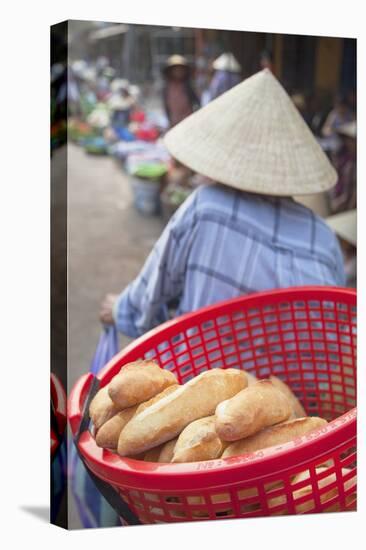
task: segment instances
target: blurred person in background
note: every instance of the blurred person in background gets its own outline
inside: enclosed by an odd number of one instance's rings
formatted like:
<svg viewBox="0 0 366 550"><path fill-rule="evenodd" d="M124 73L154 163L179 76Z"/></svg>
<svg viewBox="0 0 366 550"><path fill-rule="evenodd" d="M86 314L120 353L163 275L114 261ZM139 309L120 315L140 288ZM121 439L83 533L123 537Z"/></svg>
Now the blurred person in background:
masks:
<svg viewBox="0 0 366 550"><path fill-rule="evenodd" d="M356 122L354 121L338 127L337 131L340 141L340 148L332 155L332 160L338 174L338 180L336 186L329 191L330 211L334 213L356 208L356 185L357 167L356 163L357 151L357 140L356 142L357 133Z"/></svg>
<svg viewBox="0 0 366 550"><path fill-rule="evenodd" d="M115 71L112 67L108 66L101 70L98 74L96 82L96 93L98 101L106 101L111 94L111 90L110 86L113 79L115 75Z"/></svg>
<svg viewBox="0 0 366 550"><path fill-rule="evenodd" d="M265 70L251 77L190 116L166 134L164 143L171 155L189 168L210 179L211 183L195 190L173 215L136 278L120 295L108 294L101 304L100 318L103 323L114 323L119 331L135 338L168 319L172 302L177 304L176 316L216 302L266 289L306 285L345 285L345 277L342 254L336 236L323 220L312 211L294 200L293 195L320 193L335 184L337 174L283 88L270 71Z"/></svg>
<svg viewBox="0 0 366 550"><path fill-rule="evenodd" d="M136 103L130 92L130 85L127 79L116 79L111 82L111 94L108 100L108 105L111 110L111 124L112 128L117 128L126 127L130 120L130 115L132 110Z"/></svg>
<svg viewBox="0 0 366 550"><path fill-rule="evenodd" d="M201 102L203 105L216 98L230 89L241 81L241 67L232 53L223 53L213 62L212 67L214 72L206 94Z"/></svg>
<svg viewBox="0 0 366 550"><path fill-rule="evenodd" d="M339 127L355 119L351 109L348 104L347 99L345 95L338 95L335 99L334 106L328 115L325 121L324 125L322 129L322 135L325 137L331 137L335 136Z"/></svg>
<svg viewBox="0 0 366 550"><path fill-rule="evenodd" d="M167 61L163 71L165 82L163 90L163 100L165 111L171 128L177 124L192 113L199 105L199 101L193 88L191 81L190 67L185 57L178 55L172 55Z"/></svg>

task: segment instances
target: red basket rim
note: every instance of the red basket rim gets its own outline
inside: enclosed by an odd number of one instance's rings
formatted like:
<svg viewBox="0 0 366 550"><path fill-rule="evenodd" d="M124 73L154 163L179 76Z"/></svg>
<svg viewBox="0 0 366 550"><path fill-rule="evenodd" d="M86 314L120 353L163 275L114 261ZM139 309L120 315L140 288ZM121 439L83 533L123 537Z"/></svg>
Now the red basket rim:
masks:
<svg viewBox="0 0 366 550"><path fill-rule="evenodd" d="M135 488L146 489L189 489L193 490L199 488L228 485L228 473L234 483L239 473L241 478L250 481L256 478L280 472L291 465L304 463L322 456L331 448L335 448L332 442L337 442L341 439L342 445L355 438L357 409L355 408L339 417L320 430L309 434L297 442L291 441L280 446L270 447L256 453L234 457L192 463L172 464L154 463L120 457L114 453L97 447L94 439L89 432L84 432L79 441L79 448L91 469L113 484L121 484Z"/></svg>
<svg viewBox="0 0 366 550"><path fill-rule="evenodd" d="M65 390L59 378L52 372L50 377L51 385L51 398L54 409L57 414L61 415L66 417L67 413L67 399Z"/></svg>
<svg viewBox="0 0 366 550"><path fill-rule="evenodd" d="M147 332L133 341L111 359L98 373L97 378L101 380L114 364L125 358L137 348L149 348L149 344L151 337L164 332L166 336L173 335L177 327L182 327L186 324L196 318L205 323L206 318L209 319L212 312L218 309L222 309L224 314L225 309L230 308L231 304L238 303L245 303L249 306L253 302L257 305L265 304L268 296L280 298L286 297L289 299L296 296L300 299L300 294L303 299L317 293L322 294L322 299L326 301L328 297L331 301L338 295L344 299L347 297L350 302L356 302L357 294L355 289L344 287L320 286L300 286L288 288L275 289L254 293L218 302L214 304L200 308L193 312L187 313L165 322L153 329Z"/></svg>
<svg viewBox="0 0 366 550"><path fill-rule="evenodd" d="M357 408L353 409L330 422L326 426L307 435L299 440L291 441L280 446L271 447L250 455L192 463L176 464L168 464L152 463L120 457L110 451L99 448L89 432L84 432L79 439L79 448L91 469L105 480L117 485L121 484L135 488L170 490L173 483L176 489L197 489L197 483L199 478L199 488L224 485L228 487L228 474L233 475L233 483L239 471L241 478L250 480L280 471L294 464L299 464L326 454L327 450L339 445L340 439L344 443L356 438L356 422ZM117 362L129 362L128 358L138 347L142 354L149 346L150 338L162 332L168 336L176 331L177 325L181 330L185 323L196 317L202 322L219 308L225 316L225 308L234 303L246 303L249 308L252 301L257 306L264 304L267 297L308 299L315 295L314 299L333 300L338 296L355 304L356 290L341 287L308 286L266 291L220 302L181 316L165 323L141 336L121 351L99 372L98 377L101 381ZM90 373L80 378L73 388L69 400L69 418L73 434L75 434L81 415L81 408L77 406L83 393L87 392L93 378Z"/></svg>

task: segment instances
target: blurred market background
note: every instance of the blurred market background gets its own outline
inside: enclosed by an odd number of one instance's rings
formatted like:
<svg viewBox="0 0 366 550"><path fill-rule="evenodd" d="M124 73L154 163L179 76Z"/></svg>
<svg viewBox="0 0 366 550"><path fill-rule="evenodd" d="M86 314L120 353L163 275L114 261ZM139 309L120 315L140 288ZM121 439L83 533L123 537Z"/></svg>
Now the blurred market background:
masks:
<svg viewBox="0 0 366 550"><path fill-rule="evenodd" d="M52 35L51 94L51 144L53 183L53 216L55 231L66 235L65 205L67 201L68 257L68 383L69 390L78 377L88 370L101 328L98 319L99 303L106 292L118 293L133 280L173 212L202 180L200 176L189 171L171 159L162 142L162 137L169 127L245 78L267 66L282 83L338 172L339 179L335 188L325 194L297 198L324 218L356 209L356 43L354 39L122 24L85 21L70 21L55 27ZM58 328L60 347L58 361L65 365L63 351L66 347L66 317L57 315L57 306L65 312L66 290L55 276L53 288L53 322ZM344 254L349 286L356 286L356 241L348 238L347 231L339 234ZM53 270L57 271L67 243L58 239L52 251ZM170 86L171 66L184 67L184 86ZM80 526L77 514L70 514L72 526ZM121 337L121 347L129 341ZM66 193L66 168L68 187Z"/></svg>

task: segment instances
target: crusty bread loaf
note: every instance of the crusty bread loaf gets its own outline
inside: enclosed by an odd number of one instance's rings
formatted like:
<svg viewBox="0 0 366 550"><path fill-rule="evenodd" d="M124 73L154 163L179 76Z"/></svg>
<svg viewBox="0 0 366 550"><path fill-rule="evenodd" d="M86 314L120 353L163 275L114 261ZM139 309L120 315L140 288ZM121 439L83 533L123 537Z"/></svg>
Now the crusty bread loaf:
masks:
<svg viewBox="0 0 366 550"><path fill-rule="evenodd" d="M177 379L173 373L167 370L162 369L156 362L141 360L125 365L121 370L110 382L108 390L110 398L120 410L139 404L153 397L162 391L167 387L177 383Z"/></svg>
<svg viewBox="0 0 366 550"><path fill-rule="evenodd" d="M159 457L164 444L161 444L151 449L144 454L143 460L147 462L158 462Z"/></svg>
<svg viewBox="0 0 366 550"><path fill-rule="evenodd" d="M178 438L175 438L163 444L161 448L161 451L158 458L158 462L163 463L167 463L171 462L174 453L174 449Z"/></svg>
<svg viewBox="0 0 366 550"><path fill-rule="evenodd" d="M135 414L142 411L173 391L180 386L176 384L166 388L166 389L147 401L129 408L123 410L116 414L102 425L97 432L96 439L97 445L101 447L116 450L117 448L119 436L122 430Z"/></svg>
<svg viewBox="0 0 366 550"><path fill-rule="evenodd" d="M288 419L292 411L288 398L276 387L268 380L261 380L256 383L246 388L230 399L220 403L216 409L216 430L220 438L225 441L235 441L251 435L259 431L264 428Z"/></svg>
<svg viewBox="0 0 366 550"><path fill-rule="evenodd" d="M172 384L174 385L169 386L159 393L150 399L138 405L137 404L136 414L140 413L144 410L157 402L161 399L173 392L181 386L178 384Z"/></svg>
<svg viewBox="0 0 366 550"><path fill-rule="evenodd" d="M108 385L98 391L92 400L89 407L89 414L94 426L97 432L101 426L111 418L117 414L121 409L115 405L109 396L108 389Z"/></svg>
<svg viewBox="0 0 366 550"><path fill-rule="evenodd" d="M151 449L144 454L144 461L164 463L170 463L172 459L173 455L174 448L178 438L174 438L174 439L160 445Z"/></svg>
<svg viewBox="0 0 366 550"><path fill-rule="evenodd" d="M292 420L291 420L269 427L249 437L242 439L231 444L227 447L223 453L222 458L240 455L245 453L254 452L264 448L283 444L293 439L304 435L313 430L321 428L327 424L327 420L317 417L306 417Z"/></svg>
<svg viewBox="0 0 366 550"><path fill-rule="evenodd" d="M119 436L122 430L134 415L136 412L137 406L134 406L119 412L102 425L97 432L96 437L96 442L99 447L115 450L117 449L118 442Z"/></svg>
<svg viewBox="0 0 366 550"><path fill-rule="evenodd" d="M287 396L290 402L293 409L295 418L301 418L306 416L306 412L298 399L292 391L289 386L276 376L270 376L270 381L281 391Z"/></svg>
<svg viewBox="0 0 366 550"><path fill-rule="evenodd" d="M248 382L248 386L250 386L258 382L258 380L255 375L246 371L245 370Z"/></svg>
<svg viewBox="0 0 366 550"><path fill-rule="evenodd" d="M219 369L215 368L199 375L159 401L136 415L132 419L121 432L118 444L118 453L122 456L129 456L143 452L174 438L190 423L197 419L213 414L218 403L233 396L247 385L247 379L244 372L236 369Z"/></svg>
<svg viewBox="0 0 366 550"><path fill-rule="evenodd" d="M206 460L215 459L220 457L226 445L221 441L216 432L215 427L215 415L198 419L186 426L179 436L174 449L174 453L171 462L176 463L200 461Z"/></svg>

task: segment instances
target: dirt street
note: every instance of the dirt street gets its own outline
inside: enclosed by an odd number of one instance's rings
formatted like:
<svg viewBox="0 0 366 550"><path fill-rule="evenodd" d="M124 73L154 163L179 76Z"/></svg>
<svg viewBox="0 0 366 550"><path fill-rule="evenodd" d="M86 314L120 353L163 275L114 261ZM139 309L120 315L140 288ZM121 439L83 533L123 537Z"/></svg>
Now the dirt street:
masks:
<svg viewBox="0 0 366 550"><path fill-rule="evenodd" d="M118 293L137 275L144 261L162 230L163 225L159 217L144 217L134 209L128 180L118 163L111 158L88 155L80 148L74 145L69 145L68 156L68 209L69 245L68 268L69 283L68 292L69 327L69 388L81 374L87 371L96 346L101 327L98 321L98 311L100 302L104 294L109 291ZM121 337L121 346L128 342L127 338Z"/></svg>

